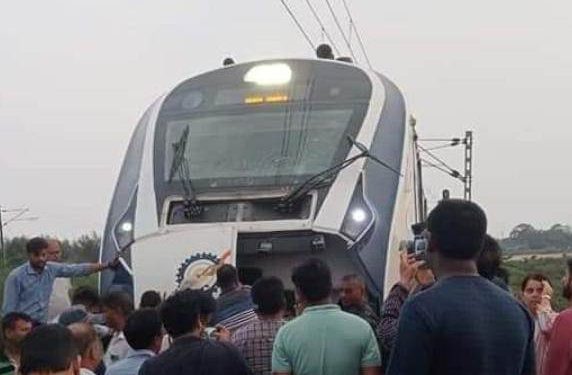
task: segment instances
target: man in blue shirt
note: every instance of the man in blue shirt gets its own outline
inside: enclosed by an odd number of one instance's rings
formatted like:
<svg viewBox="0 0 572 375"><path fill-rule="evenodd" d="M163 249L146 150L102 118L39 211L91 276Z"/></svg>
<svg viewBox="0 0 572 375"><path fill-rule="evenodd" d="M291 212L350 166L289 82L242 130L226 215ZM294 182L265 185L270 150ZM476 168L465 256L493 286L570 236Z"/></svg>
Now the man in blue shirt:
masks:
<svg viewBox="0 0 572 375"><path fill-rule="evenodd" d="M23 312L39 323L45 323L47 319L49 302L52 291L54 280L61 277L69 277L86 276L113 267L117 264L115 260L106 264L96 263L74 264L67 264L48 262L47 257L48 241L42 238L37 237L30 239L26 245L28 257L28 262L12 270L5 281L2 311L4 315L11 312Z"/></svg>
<svg viewBox="0 0 572 375"><path fill-rule="evenodd" d="M146 308L133 312L128 318L123 333L131 349L128 354L127 357L111 365L107 370L105 375L137 375L142 364L148 359L153 357L160 351L163 338L163 334L162 325L158 311L151 308Z"/></svg>
<svg viewBox="0 0 572 375"><path fill-rule="evenodd" d="M525 307L505 291L478 274L476 261L483 247L487 225L485 213L479 206L471 202L459 200L444 200L431 212L427 220L428 260L439 279L432 287L409 298L401 311L396 342L389 362L388 375L525 375L534 374L534 324Z"/></svg>

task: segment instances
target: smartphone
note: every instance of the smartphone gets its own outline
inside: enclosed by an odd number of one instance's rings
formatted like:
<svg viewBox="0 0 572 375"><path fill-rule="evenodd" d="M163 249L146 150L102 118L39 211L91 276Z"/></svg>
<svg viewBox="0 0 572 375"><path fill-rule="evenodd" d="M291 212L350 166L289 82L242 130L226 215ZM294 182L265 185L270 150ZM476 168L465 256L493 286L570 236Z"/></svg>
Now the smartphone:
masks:
<svg viewBox="0 0 572 375"><path fill-rule="evenodd" d="M412 241L408 241L407 246L407 253L410 255L414 255L417 260L425 260L428 247L428 241L426 237L422 235L416 235Z"/></svg>

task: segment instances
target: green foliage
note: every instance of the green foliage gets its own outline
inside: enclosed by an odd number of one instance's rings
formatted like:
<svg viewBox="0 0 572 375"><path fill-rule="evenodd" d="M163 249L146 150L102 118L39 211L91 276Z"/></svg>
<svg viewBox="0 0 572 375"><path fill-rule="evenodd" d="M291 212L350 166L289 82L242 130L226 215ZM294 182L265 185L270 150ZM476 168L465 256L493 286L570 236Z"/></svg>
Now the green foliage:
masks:
<svg viewBox="0 0 572 375"><path fill-rule="evenodd" d="M88 286L97 290L98 289L98 285L99 275L97 274L93 274L86 277L73 278L72 281L72 288L77 288L81 286Z"/></svg>
<svg viewBox="0 0 572 375"><path fill-rule="evenodd" d="M510 233L509 238L501 240L501 246L510 253L525 252L532 250L536 252L545 252L557 250L562 251L572 251L572 231L569 226L560 224L555 224L547 230L536 229L531 224L523 223L516 226Z"/></svg>
<svg viewBox="0 0 572 375"><path fill-rule="evenodd" d="M567 302L562 296L562 287L561 280L565 274L566 266L566 258L563 257L559 258L542 258L507 261L502 265L509 273L509 280L510 286L515 295L520 295L521 287L521 283L527 274L532 273L541 273L548 277L551 281L554 289L553 302L553 307L556 311L560 311L567 307Z"/></svg>

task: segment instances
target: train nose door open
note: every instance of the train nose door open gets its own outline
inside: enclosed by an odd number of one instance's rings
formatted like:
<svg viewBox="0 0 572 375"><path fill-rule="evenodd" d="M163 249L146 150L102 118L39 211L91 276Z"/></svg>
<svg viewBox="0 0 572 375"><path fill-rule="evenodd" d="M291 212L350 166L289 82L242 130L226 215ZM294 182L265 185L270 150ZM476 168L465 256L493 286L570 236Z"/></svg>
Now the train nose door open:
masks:
<svg viewBox="0 0 572 375"><path fill-rule="evenodd" d="M188 288L209 290L215 287L217 266L223 264L236 264L236 247L237 233L235 228L216 225L203 228L194 228L183 231L175 231L159 236L150 238L134 244L132 250L132 267L134 278L135 299L138 300L141 294L147 290L154 290L168 294L179 288Z"/></svg>

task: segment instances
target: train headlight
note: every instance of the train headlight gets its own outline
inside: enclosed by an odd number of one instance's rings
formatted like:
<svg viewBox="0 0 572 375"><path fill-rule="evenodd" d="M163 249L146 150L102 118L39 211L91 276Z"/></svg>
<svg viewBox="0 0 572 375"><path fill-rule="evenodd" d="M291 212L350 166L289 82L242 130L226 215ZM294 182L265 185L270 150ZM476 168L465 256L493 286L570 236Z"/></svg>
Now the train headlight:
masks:
<svg viewBox="0 0 572 375"><path fill-rule="evenodd" d="M255 83L262 86L278 85L282 85L290 82L292 77L292 70L286 63L274 63L268 64L256 65L249 70L244 77L244 81L247 82Z"/></svg>
<svg viewBox="0 0 572 375"><path fill-rule="evenodd" d="M129 203L127 207L119 219L116 223L113 228L113 236L116 248L117 251L126 246L133 241L134 237L134 227L135 213L137 198L137 190L136 188L130 199Z"/></svg>
<svg viewBox="0 0 572 375"><path fill-rule="evenodd" d="M133 224L129 221L124 221L120 226L120 230L123 232L131 232L133 229Z"/></svg>
<svg viewBox="0 0 572 375"><path fill-rule="evenodd" d="M358 223L361 223L367 220L368 216L366 212L363 208L359 207L354 209L351 211L351 216L352 220Z"/></svg>
<svg viewBox="0 0 572 375"><path fill-rule="evenodd" d="M374 219L374 215L367 202L364 196L361 180L356 187L348 209L344 218L341 230L342 233L353 240L357 240L372 226Z"/></svg>

